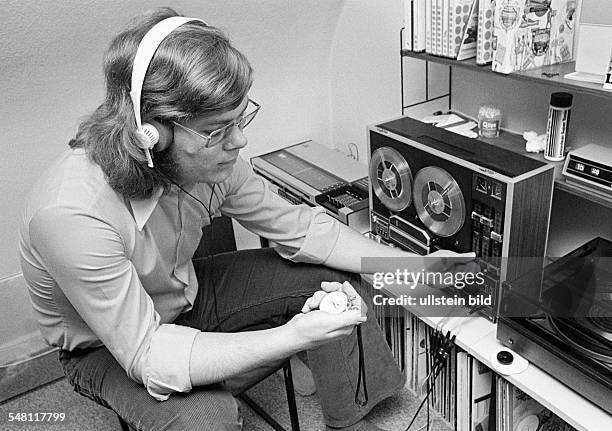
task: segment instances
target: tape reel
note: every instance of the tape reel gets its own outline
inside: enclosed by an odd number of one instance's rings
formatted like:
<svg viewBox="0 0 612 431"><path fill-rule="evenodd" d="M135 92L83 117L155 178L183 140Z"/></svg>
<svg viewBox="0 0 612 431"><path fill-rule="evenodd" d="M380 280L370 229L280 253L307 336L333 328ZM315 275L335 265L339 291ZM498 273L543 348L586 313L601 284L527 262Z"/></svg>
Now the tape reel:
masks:
<svg viewBox="0 0 612 431"><path fill-rule="evenodd" d="M388 147L380 147L372 154L369 169L370 182L372 185L374 193L389 210L397 212L405 209L412 203L412 191L413 177L410 167L402 155L395 149Z"/></svg>
<svg viewBox="0 0 612 431"><path fill-rule="evenodd" d="M462 228L465 221L466 207L463 194L457 181L444 169L432 166L420 169L414 180L413 192L415 209L420 220L428 229L438 236L447 237L454 235Z"/></svg>

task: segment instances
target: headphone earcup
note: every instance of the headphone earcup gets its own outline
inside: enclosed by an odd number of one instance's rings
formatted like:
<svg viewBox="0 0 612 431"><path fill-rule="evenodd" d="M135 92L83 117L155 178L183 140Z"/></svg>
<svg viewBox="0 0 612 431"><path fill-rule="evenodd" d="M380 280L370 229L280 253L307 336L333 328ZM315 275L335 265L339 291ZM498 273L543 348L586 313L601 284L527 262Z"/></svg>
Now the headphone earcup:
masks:
<svg viewBox="0 0 612 431"><path fill-rule="evenodd" d="M141 130L137 131L140 141L142 149L150 149L154 147L159 141L159 133L157 129L154 125L148 123L144 123Z"/></svg>
<svg viewBox="0 0 612 431"><path fill-rule="evenodd" d="M146 134L146 129L153 129L156 137L157 138L153 150L157 152L165 150L171 144L173 140L173 132L172 128L164 124L157 121L152 120L143 124L143 128Z"/></svg>

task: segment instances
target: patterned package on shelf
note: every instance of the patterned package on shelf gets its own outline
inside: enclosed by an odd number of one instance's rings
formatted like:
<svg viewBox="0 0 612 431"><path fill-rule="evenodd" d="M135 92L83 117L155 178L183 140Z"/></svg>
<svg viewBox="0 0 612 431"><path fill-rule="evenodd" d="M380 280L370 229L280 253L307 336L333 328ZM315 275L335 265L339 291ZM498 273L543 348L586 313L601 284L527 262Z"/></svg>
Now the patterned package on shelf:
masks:
<svg viewBox="0 0 612 431"><path fill-rule="evenodd" d="M576 0L496 0L494 19L495 25L494 29L496 42L492 69L497 72L506 73L534 68L557 63L572 61Z"/></svg>
<svg viewBox="0 0 612 431"><path fill-rule="evenodd" d="M477 25L477 10L478 0L452 0L449 21L450 26L449 43L449 51L450 57L460 60L472 58L476 55Z"/></svg>
<svg viewBox="0 0 612 431"><path fill-rule="evenodd" d="M493 58L494 21L494 13L496 0L479 0L478 24L477 45L477 53L476 62L480 65L484 65L492 62Z"/></svg>
<svg viewBox="0 0 612 431"><path fill-rule="evenodd" d="M469 9L468 20L464 30L463 37L456 56L457 60L464 60L472 58L476 56L477 46L478 18L478 0L474 0Z"/></svg>

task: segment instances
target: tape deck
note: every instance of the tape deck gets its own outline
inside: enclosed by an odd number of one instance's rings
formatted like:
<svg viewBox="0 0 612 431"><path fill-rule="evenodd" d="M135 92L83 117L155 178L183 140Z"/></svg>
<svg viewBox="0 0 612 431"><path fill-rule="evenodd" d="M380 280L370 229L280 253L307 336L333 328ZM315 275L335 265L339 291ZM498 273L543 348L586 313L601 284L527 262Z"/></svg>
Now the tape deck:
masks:
<svg viewBox="0 0 612 431"><path fill-rule="evenodd" d="M554 182L554 169L551 165L488 143L458 135L408 117L403 117L368 128L370 194L370 229L377 239L422 255L441 249L463 252L474 251L486 277L486 283L478 293L492 294L493 305L484 310L484 314L494 320L496 314L501 281L512 281L530 269L525 267L524 260L511 258L529 257L528 261L533 265L534 257L544 257L549 224Z"/></svg>

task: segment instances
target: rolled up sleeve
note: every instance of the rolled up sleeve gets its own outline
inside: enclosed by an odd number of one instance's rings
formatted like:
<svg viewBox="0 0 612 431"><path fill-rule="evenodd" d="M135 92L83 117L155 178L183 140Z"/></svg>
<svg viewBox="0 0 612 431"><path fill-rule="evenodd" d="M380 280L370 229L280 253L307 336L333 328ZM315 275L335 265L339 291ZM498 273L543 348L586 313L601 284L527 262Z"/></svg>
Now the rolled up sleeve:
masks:
<svg viewBox="0 0 612 431"><path fill-rule="evenodd" d="M192 388L189 373L189 363L193 342L198 331L192 328L168 324L160 324L160 316L155 310L153 301L143 287L132 263L128 258L120 235L105 221L74 208L51 207L40 210L30 221L29 234L33 240L33 250L85 324L105 346L132 379L144 385L153 397L161 401L166 400L171 392L188 392ZM64 338L69 340L73 334L68 333ZM70 331L71 325L66 325L65 331Z"/></svg>
<svg viewBox="0 0 612 431"><path fill-rule="evenodd" d="M158 327L150 344L147 366L145 385L150 395L160 401L166 400L172 392L189 392L192 388L189 371L191 351L198 330L188 327L170 324L165 324Z"/></svg>
<svg viewBox="0 0 612 431"><path fill-rule="evenodd" d="M266 180L254 174L250 166L240 158L229 180L224 184L226 196L220 208L222 213L233 218L250 231L271 241L281 256L296 262L323 263L328 257L336 244L340 232L339 222L327 214L322 207L311 207L307 205L292 205L271 191Z"/></svg>

